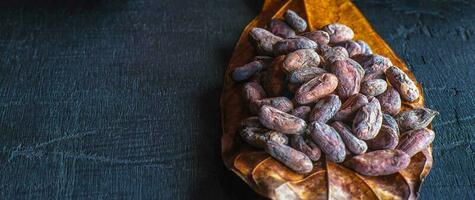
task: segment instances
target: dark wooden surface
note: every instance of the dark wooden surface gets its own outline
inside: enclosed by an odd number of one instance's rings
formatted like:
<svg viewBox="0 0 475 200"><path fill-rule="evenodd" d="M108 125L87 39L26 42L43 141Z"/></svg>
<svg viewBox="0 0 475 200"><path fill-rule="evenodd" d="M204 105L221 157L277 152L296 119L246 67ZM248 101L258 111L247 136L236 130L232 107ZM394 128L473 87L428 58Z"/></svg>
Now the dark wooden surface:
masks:
<svg viewBox="0 0 475 200"><path fill-rule="evenodd" d="M235 43L244 27L259 11L262 2L254 0L214 1L199 0L189 1L164 0L108 1L50 1L55 5L25 1L0 4L0 196L4 199L260 199L245 184L224 168L220 158L220 117L218 104L223 73ZM424 87L428 107L438 110L442 113L433 123L437 135L434 145L434 166L422 189L421 199L474 199L475 178L475 6L469 1L409 1L367 1L359 0L355 2L380 34L407 63Z"/></svg>

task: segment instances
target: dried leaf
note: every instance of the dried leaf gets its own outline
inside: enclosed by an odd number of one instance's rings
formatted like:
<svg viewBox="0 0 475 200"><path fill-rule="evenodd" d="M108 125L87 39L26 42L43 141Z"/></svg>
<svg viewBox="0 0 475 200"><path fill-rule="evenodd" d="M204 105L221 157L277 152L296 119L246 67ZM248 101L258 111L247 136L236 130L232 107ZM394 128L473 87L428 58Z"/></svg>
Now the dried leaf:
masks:
<svg viewBox="0 0 475 200"><path fill-rule="evenodd" d="M292 9L308 22L308 30L313 31L321 28L327 24L337 22L345 24L352 28L355 33L355 40L363 40L368 43L374 53L390 58L393 64L403 70L417 84L420 94L422 94L421 85L417 83L414 76L402 61L372 28L366 19L350 0L266 0L261 12L244 30L236 46L232 57L226 70L221 102L223 135L222 140L222 157L225 165L247 183L255 192L272 199L336 199L353 197L357 199L417 199L422 182L428 174L432 166L432 148L430 147L412 157L408 168L398 173L386 176L370 177L360 175L341 165L333 163L324 159L314 165L314 170L306 175L297 174L269 156L265 152L251 149L241 141L236 133L239 127L240 120L249 117L245 107L245 103L241 97L241 86L233 82L229 75L232 70L249 62L254 57L254 51L248 40L250 29L254 27L264 27L273 19L278 18L282 19L284 12L288 9ZM424 100L422 96L414 102L403 102L402 110L424 107Z"/></svg>

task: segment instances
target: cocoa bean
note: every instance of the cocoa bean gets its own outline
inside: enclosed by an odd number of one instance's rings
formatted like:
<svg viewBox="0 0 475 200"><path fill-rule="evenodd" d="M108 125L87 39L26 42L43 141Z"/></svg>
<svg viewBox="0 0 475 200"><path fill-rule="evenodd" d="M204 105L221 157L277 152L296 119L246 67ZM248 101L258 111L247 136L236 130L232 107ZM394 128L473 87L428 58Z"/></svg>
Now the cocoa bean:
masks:
<svg viewBox="0 0 475 200"><path fill-rule="evenodd" d="M399 135L400 132L399 129L397 122L392 116L387 114L383 114L383 118L382 125L385 125L391 128Z"/></svg>
<svg viewBox="0 0 475 200"><path fill-rule="evenodd" d="M399 139L399 134L392 128L388 126L384 125L382 125L380 130L376 137L372 139L367 141L367 144L371 150L373 150L394 149L398 145Z"/></svg>
<svg viewBox="0 0 475 200"><path fill-rule="evenodd" d="M257 60L258 61L253 61L242 66L234 69L231 76L234 81L238 82L246 80L250 78L254 75L259 72L264 68L264 64L263 61Z"/></svg>
<svg viewBox="0 0 475 200"><path fill-rule="evenodd" d="M353 39L354 35L354 34L353 30L349 27L343 24L337 23L332 23L334 24L329 24L324 27L323 26L323 31L329 33L330 37L330 43L332 43L334 44L346 41Z"/></svg>
<svg viewBox="0 0 475 200"><path fill-rule="evenodd" d="M387 87L387 84L385 80L381 79L370 79L372 80L367 80L362 83L361 84L360 92L368 96L376 96L381 94L386 91Z"/></svg>
<svg viewBox="0 0 475 200"><path fill-rule="evenodd" d="M362 140L361 140L354 136L352 132L351 131L350 127L341 122L337 121L334 121L331 126L338 132L343 141L346 146L347 149L352 153L358 155L366 152L368 148L367 144Z"/></svg>
<svg viewBox="0 0 475 200"><path fill-rule="evenodd" d="M295 116L301 119L306 120L308 119L308 116L311 110L312 109L308 106L300 106L296 108L290 113L290 114Z"/></svg>
<svg viewBox="0 0 475 200"><path fill-rule="evenodd" d="M369 140L375 138L378 133L381 127L382 123L382 114L379 102L376 98L372 97L368 98L369 103L362 107L357 113L354 119L353 124L353 133L360 139L365 140Z"/></svg>
<svg viewBox="0 0 475 200"><path fill-rule="evenodd" d="M254 117L249 117L242 120L240 124L240 127L243 128L250 128L248 127L255 128L263 128L257 116L252 116Z"/></svg>
<svg viewBox="0 0 475 200"><path fill-rule="evenodd" d="M262 99L266 97L266 94L264 90L261 85L257 82L252 81L244 84L242 91L242 95L244 98L250 109L250 107L252 102Z"/></svg>
<svg viewBox="0 0 475 200"><path fill-rule="evenodd" d="M264 29L260 28L254 28L250 30L250 34L251 40L255 46L256 50L261 54L266 55L273 55L273 45L279 41L283 40L283 38L279 37Z"/></svg>
<svg viewBox="0 0 475 200"><path fill-rule="evenodd" d="M298 15L297 13L292 10L288 9L284 14L284 18L287 23L295 30L298 32L303 32L307 28L307 24L305 20Z"/></svg>
<svg viewBox="0 0 475 200"><path fill-rule="evenodd" d="M268 25L268 30L275 35L283 38L287 38L295 36L295 32L288 24L283 21L279 19L271 19L271 20Z"/></svg>
<svg viewBox="0 0 475 200"><path fill-rule="evenodd" d="M267 143L271 141L276 143L283 144L287 144L288 142L288 138L284 134L274 131L270 131L266 129L262 128L248 127L240 130L240 135L246 143L247 143L256 148L260 148L261 149L265 148L266 144Z"/></svg>
<svg viewBox="0 0 475 200"><path fill-rule="evenodd" d="M365 41L361 40L357 40L356 43L358 43L361 48L361 54L372 54L372 51L370 47Z"/></svg>
<svg viewBox="0 0 475 200"><path fill-rule="evenodd" d="M285 58L285 56L278 56L280 57L276 57L272 63L268 68L269 68L262 78L262 84L265 90L269 96L280 96L284 90L286 86L286 84L284 81L285 77L285 73L282 69L282 65Z"/></svg>
<svg viewBox="0 0 475 200"><path fill-rule="evenodd" d="M306 127L306 122L299 118L281 111L270 106L265 105L262 106L258 115L260 121L262 125L270 129L287 134L300 134L304 132Z"/></svg>
<svg viewBox="0 0 475 200"><path fill-rule="evenodd" d="M287 55L283 63L283 68L285 71L289 73L296 70L307 67L318 67L320 62L320 58L318 54L312 49L301 49L290 53Z"/></svg>
<svg viewBox="0 0 475 200"><path fill-rule="evenodd" d="M309 121L316 121L320 122L325 123L332 118L339 109L341 106L341 102L338 96L333 94L331 94L327 96L317 101L317 102L314 107L309 116Z"/></svg>
<svg viewBox="0 0 475 200"><path fill-rule="evenodd" d="M324 74L319 74L314 78L301 86L297 91L295 95L295 100L300 104L308 104L314 102L323 97L333 92L336 88L338 84L338 80L335 75L328 73L322 73Z"/></svg>
<svg viewBox="0 0 475 200"><path fill-rule="evenodd" d="M307 144L307 141L300 135L292 135L289 139L290 142L289 143L291 147L307 155L310 159L310 160L314 161L314 162L319 160L321 156L321 150L315 145L310 146L312 145Z"/></svg>
<svg viewBox="0 0 475 200"><path fill-rule="evenodd" d="M334 162L339 163L344 161L346 154L345 146L341 138L335 129L323 123L317 121L310 124L309 133L312 139L320 148L325 154L327 159Z"/></svg>
<svg viewBox="0 0 475 200"><path fill-rule="evenodd" d="M384 71L393 64L391 62L388 58L379 55L373 54L357 54L357 55L350 57L361 65L365 72L365 75L363 79L364 81L377 78L381 78L384 77Z"/></svg>
<svg viewBox="0 0 475 200"><path fill-rule="evenodd" d="M344 47L347 51L350 57L355 55L360 54L362 53L362 49L358 43L354 41L348 40L350 41L346 41L335 44L335 46L339 46Z"/></svg>
<svg viewBox="0 0 475 200"><path fill-rule="evenodd" d="M349 58L344 60L338 60L332 63L331 68L332 73L338 78L338 86L336 89L337 94L343 99L346 99L352 95L359 93L362 76L362 71L358 70L358 68L362 68L356 62L352 62Z"/></svg>
<svg viewBox="0 0 475 200"><path fill-rule="evenodd" d="M315 42L319 45L317 46L324 45L325 45L329 43L330 39L330 37L328 33L324 31L318 30L317 31L307 32L308 33L303 33L302 36L306 37Z"/></svg>
<svg viewBox="0 0 475 200"><path fill-rule="evenodd" d="M317 47L317 43L307 38L303 37L291 37L293 38L289 38L279 41L276 42L273 47L274 53L276 55L280 55L287 54L294 51L301 49L316 49Z"/></svg>
<svg viewBox="0 0 475 200"><path fill-rule="evenodd" d="M316 52L320 55L325 55L325 53L330 50L332 49L332 47L326 44L321 44L317 45L317 47ZM322 60L321 64L326 60L325 56L320 60ZM344 49L346 52L346 49L340 47L339 50L339 51L343 51L340 49ZM331 56L330 54L327 56ZM347 51L346 54L348 54ZM343 53L342 53L343 55L345 54Z"/></svg>
<svg viewBox="0 0 475 200"><path fill-rule="evenodd" d="M398 92L392 87L388 86L388 87L385 92L384 92L376 97L380 101L382 112L392 115L394 115L398 114L401 108L401 98Z"/></svg>
<svg viewBox="0 0 475 200"><path fill-rule="evenodd" d="M403 99L407 101L412 102L416 101L419 97L419 91L417 87L414 82L410 79L408 75L398 68L393 66L389 67L386 71L386 75L388 80L394 88L398 91L402 98Z"/></svg>
<svg viewBox="0 0 475 200"><path fill-rule="evenodd" d="M340 109L335 115L333 118L334 120L343 121L349 121L353 118L355 113L362 107L368 103L368 101L367 97L363 95L358 93L351 96L343 103Z"/></svg>
<svg viewBox="0 0 475 200"><path fill-rule="evenodd" d="M439 114L437 111L426 108L421 108L419 109L407 110L398 114L396 117L396 121L398 122L399 128L403 131L425 128L426 127L430 124L434 117L438 115Z"/></svg>
<svg viewBox="0 0 475 200"><path fill-rule="evenodd" d="M311 172L313 168L313 164L311 160L303 153L285 145L273 142L268 142L265 149L267 153L268 153L274 158L279 161L283 164L288 167L292 170L298 173L305 174Z"/></svg>
<svg viewBox="0 0 475 200"><path fill-rule="evenodd" d="M252 105L251 108L252 113L258 113L258 112L263 105L267 105L277 109L283 112L288 112L292 110L293 108L293 103L286 97L274 97L270 98L266 98L254 101L250 104Z"/></svg>
<svg viewBox="0 0 475 200"><path fill-rule="evenodd" d="M300 84L308 81L312 79L318 75L319 74L326 73L327 71L321 68L317 67L306 67L295 70L291 73L289 77L289 82L291 83Z"/></svg>
<svg viewBox="0 0 475 200"><path fill-rule="evenodd" d="M402 136L399 146L397 148L407 153L411 157L421 151L425 149L431 144L435 137L435 133L431 130L426 128L423 128L419 129L413 130L403 133Z"/></svg>
<svg viewBox="0 0 475 200"><path fill-rule="evenodd" d="M392 174L407 168L410 162L410 156L402 151L389 149L391 150L379 150L371 152L356 156L349 160L347 164L348 167L363 175L370 176L376 176L387 175Z"/></svg>
<svg viewBox="0 0 475 200"><path fill-rule="evenodd" d="M343 47L338 46L329 48L327 49L322 49L326 47L324 46L323 46L321 51L323 51L323 57L327 65L329 65L336 61L340 60L344 60L350 57L346 49Z"/></svg>

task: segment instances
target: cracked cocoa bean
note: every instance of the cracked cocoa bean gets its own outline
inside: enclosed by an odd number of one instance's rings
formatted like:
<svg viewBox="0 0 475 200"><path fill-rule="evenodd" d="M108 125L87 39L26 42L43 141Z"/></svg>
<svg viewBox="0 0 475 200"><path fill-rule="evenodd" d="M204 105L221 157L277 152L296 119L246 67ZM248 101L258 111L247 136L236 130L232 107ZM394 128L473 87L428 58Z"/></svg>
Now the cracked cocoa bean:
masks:
<svg viewBox="0 0 475 200"><path fill-rule="evenodd" d="M366 152L368 148L367 144L362 140L361 140L354 136L352 132L351 131L350 127L341 122L337 121L334 121L331 126L339 133L339 134L347 148L351 153L358 155Z"/></svg>
<svg viewBox="0 0 475 200"><path fill-rule="evenodd" d="M388 58L379 55L373 54L357 54L357 55L350 57L361 65L365 72L365 76L364 76L363 80L369 80L371 79L380 78L384 79L384 71L393 64L391 62Z"/></svg>
<svg viewBox="0 0 475 200"><path fill-rule="evenodd" d="M264 105L267 105L277 109L283 112L288 112L292 110L293 108L293 103L286 97L274 97L270 98L266 98L254 101L250 104L252 105L251 108L252 113L258 113L260 108Z"/></svg>
<svg viewBox="0 0 475 200"><path fill-rule="evenodd" d="M295 32L288 24L283 21L279 19L271 19L271 20L268 25L268 30L275 35L283 38L287 38L295 36Z"/></svg>
<svg viewBox="0 0 475 200"><path fill-rule="evenodd" d="M440 114L438 112L427 108L421 108L419 109L407 110L398 114L396 117L396 121L398 122L399 128L403 131L424 128L428 126L436 115Z"/></svg>
<svg viewBox="0 0 475 200"><path fill-rule="evenodd" d="M345 146L341 138L335 129L326 124L317 121L310 124L309 133L312 139L320 148L325 154L327 159L337 163L343 162L346 156Z"/></svg>
<svg viewBox="0 0 475 200"><path fill-rule="evenodd" d="M334 44L346 41L353 39L354 35L354 33L352 29L346 25L338 23L332 23L334 24L329 24L324 27L323 26L323 31L327 32L329 34L330 38L330 43Z"/></svg>
<svg viewBox="0 0 475 200"><path fill-rule="evenodd" d="M317 47L317 43L307 38L303 37L291 37L293 38L289 38L279 41L276 42L273 47L274 53L276 55L280 55L287 54L294 51L301 49L316 49Z"/></svg>
<svg viewBox="0 0 475 200"><path fill-rule="evenodd" d="M331 68L332 73L338 78L338 85L336 89L336 93L343 99L346 99L352 95L356 94L360 91L360 87L361 81L363 76L361 75L362 71L357 69L362 67L360 66L356 62L352 62L351 59L339 60L332 63Z"/></svg>
<svg viewBox="0 0 475 200"><path fill-rule="evenodd" d="M318 67L320 62L320 58L318 54L312 49L302 49L291 52L287 55L283 63L283 68L286 72L291 73L291 72L302 68L311 67Z"/></svg>
<svg viewBox="0 0 475 200"><path fill-rule="evenodd" d="M265 149L267 153L268 153L274 158L292 170L298 173L305 174L311 172L313 169L313 164L311 160L303 153L285 145L273 142L268 142Z"/></svg>
<svg viewBox="0 0 475 200"><path fill-rule="evenodd" d="M303 136L299 135L292 135L289 139L290 142L289 143L291 147L307 155L310 159L310 160L314 161L314 162L319 160L321 156L321 150L315 145L311 145L307 143Z"/></svg>
<svg viewBox="0 0 475 200"><path fill-rule="evenodd" d="M382 123L382 114L379 102L376 98L372 97L368 98L369 103L362 107L357 113L354 119L353 124L353 133L360 139L365 140L369 140L375 138L378 133L381 127Z"/></svg>
<svg viewBox="0 0 475 200"><path fill-rule="evenodd" d="M258 116L260 121L262 125L270 129L287 134L300 134L304 132L307 126L305 121L299 118L289 114L281 111L270 106L265 105L261 107Z"/></svg>
<svg viewBox="0 0 475 200"><path fill-rule="evenodd" d="M286 86L286 84L284 81L285 77L285 73L282 69L282 65L285 58L285 56L278 56L280 57L276 57L264 75L262 79L262 85L269 96L280 96L284 90Z"/></svg>
<svg viewBox="0 0 475 200"><path fill-rule="evenodd" d="M255 47L258 53L266 55L273 55L273 46L279 41L283 40L283 38L279 37L264 29L260 28L253 28L250 32L250 36Z"/></svg>
<svg viewBox="0 0 475 200"><path fill-rule="evenodd" d="M271 141L276 143L283 144L287 144L288 142L288 138L284 134L274 131L270 131L266 129L262 128L249 127L241 129L240 134L244 141L254 147L262 149L265 148L266 144L267 143Z"/></svg>
<svg viewBox="0 0 475 200"><path fill-rule="evenodd" d="M396 148L405 152L410 156L412 157L413 156L419 152L425 149L431 144L435 137L435 133L431 130L426 128L421 128L423 129L418 129L409 131L402 134L402 137L399 146Z"/></svg>
<svg viewBox="0 0 475 200"><path fill-rule="evenodd" d="M376 97L380 101L381 107L382 112L392 115L395 115L399 113L401 108L401 98L399 93L392 87L388 86L388 87L385 92L384 92Z"/></svg>
<svg viewBox="0 0 475 200"><path fill-rule="evenodd" d="M363 95L358 93L349 97L342 105L340 109L335 115L332 119L339 121L350 121L354 116L359 109L368 103L368 101L367 97Z"/></svg>
<svg viewBox="0 0 475 200"><path fill-rule="evenodd" d="M373 53L370 47L365 41L361 40L357 40L356 43L358 43L361 48L361 54L373 54Z"/></svg>
<svg viewBox="0 0 475 200"><path fill-rule="evenodd" d="M319 74L326 73L327 71L321 68L317 67L305 67L296 70L291 73L289 77L289 81L290 83L299 84L304 83L314 78Z"/></svg>
<svg viewBox="0 0 475 200"><path fill-rule="evenodd" d="M385 125L391 128L396 131L397 134L399 135L400 132L399 129L397 122L391 115L385 114L383 112L383 118L382 125Z"/></svg>
<svg viewBox="0 0 475 200"><path fill-rule="evenodd" d="M337 47L332 47L327 49L323 49L323 58L324 58L327 65L329 65L336 61L343 60L345 60L350 57L347 51L344 47L336 46Z"/></svg>
<svg viewBox="0 0 475 200"><path fill-rule="evenodd" d="M410 156L404 152L399 150L379 150L371 152L356 156L350 159L347 164L348 167L363 175L370 176L376 176L387 175L392 174L407 168L410 162Z"/></svg>
<svg viewBox="0 0 475 200"><path fill-rule="evenodd" d="M370 79L372 80L367 80L361 83L361 85L360 92L368 96L376 96L381 94L386 91L387 87L387 84L385 80L381 79Z"/></svg>
<svg viewBox="0 0 475 200"><path fill-rule="evenodd" d="M290 114L295 116L301 119L306 120L308 119L308 116L311 110L312 109L308 106L300 106L296 108L290 113Z"/></svg>
<svg viewBox="0 0 475 200"><path fill-rule="evenodd" d="M306 37L315 42L319 45L317 46L324 45L325 45L329 43L330 39L330 37L328 33L324 31L318 30L317 31L307 32L308 33L303 33L302 36Z"/></svg>
<svg viewBox="0 0 475 200"><path fill-rule="evenodd" d="M398 91L402 98L403 99L407 101L412 102L416 101L419 97L419 91L417 87L414 82L410 79L408 75L398 68L393 66L389 67L386 71L386 75L388 80L394 88Z"/></svg>
<svg viewBox="0 0 475 200"><path fill-rule="evenodd" d="M242 66L234 69L231 76L234 81L238 82L246 80L250 78L254 75L262 70L265 66L263 62L264 61L256 60L258 61L253 61Z"/></svg>
<svg viewBox="0 0 475 200"><path fill-rule="evenodd" d="M289 9L284 14L284 18L287 23L295 30L298 32L302 32L306 30L307 26L307 25L306 21L302 18L295 12L294 11Z"/></svg>
<svg viewBox="0 0 475 200"><path fill-rule="evenodd" d="M314 78L301 86L297 91L295 95L295 100L300 104L308 104L314 102L323 97L333 92L336 88L338 84L338 80L335 75L328 73L324 73L318 75Z"/></svg>
<svg viewBox="0 0 475 200"><path fill-rule="evenodd" d="M309 121L313 122L314 121L325 123L332 118L339 109L341 106L341 102L338 96L333 94L331 94L317 101L309 116Z"/></svg>
<svg viewBox="0 0 475 200"><path fill-rule="evenodd" d="M384 125L382 125L380 130L376 137L372 139L367 141L367 144L371 150L373 150L394 149L398 145L399 139L399 134L392 128L388 126Z"/></svg>
<svg viewBox="0 0 475 200"><path fill-rule="evenodd" d="M355 55L360 54L362 53L362 49L358 43L354 41L348 40L350 41L347 41L335 44L336 46L340 46L345 48L347 51L350 57Z"/></svg>

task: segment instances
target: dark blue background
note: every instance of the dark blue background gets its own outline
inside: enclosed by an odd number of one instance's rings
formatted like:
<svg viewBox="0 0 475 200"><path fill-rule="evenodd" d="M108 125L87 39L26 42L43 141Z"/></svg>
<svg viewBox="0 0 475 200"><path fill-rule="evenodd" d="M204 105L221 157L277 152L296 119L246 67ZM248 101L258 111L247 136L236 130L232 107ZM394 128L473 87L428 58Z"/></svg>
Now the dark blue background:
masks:
<svg viewBox="0 0 475 200"><path fill-rule="evenodd" d="M218 104L223 73L239 35L245 26L259 11L262 2L257 0L206 0L180 1L174 0L54 1L50 0L43 4L24 1L17 3L0 3L0 194L3 199L246 199L259 198L244 183L224 168L220 158L220 117ZM376 30L406 62L423 85L428 107L438 110L442 113L433 123L437 136L434 145L434 167L422 188L422 199L460 199L474 197L475 178L475 6L469 1L365 1L359 0L355 2L373 25Z"/></svg>

